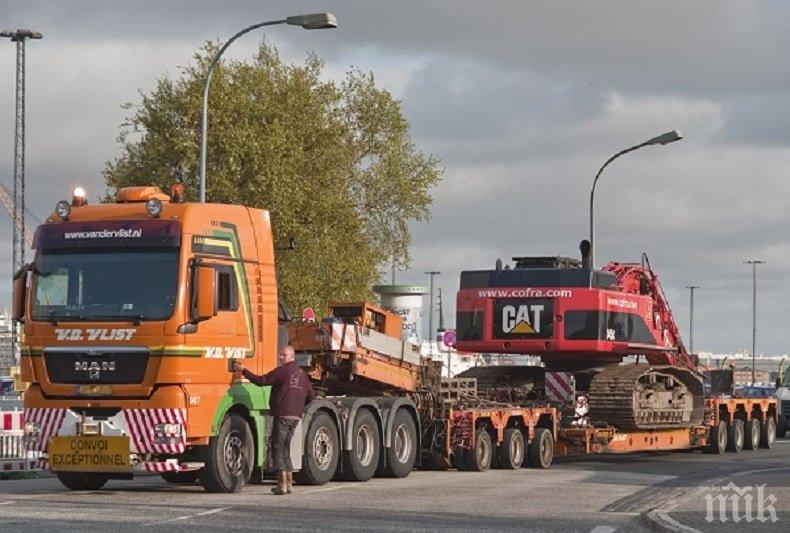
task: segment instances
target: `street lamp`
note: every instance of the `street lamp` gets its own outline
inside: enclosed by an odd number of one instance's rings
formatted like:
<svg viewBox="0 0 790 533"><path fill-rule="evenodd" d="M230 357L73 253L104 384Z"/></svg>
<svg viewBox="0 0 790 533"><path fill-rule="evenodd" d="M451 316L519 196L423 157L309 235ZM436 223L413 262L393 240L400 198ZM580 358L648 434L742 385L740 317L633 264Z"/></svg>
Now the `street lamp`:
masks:
<svg viewBox="0 0 790 533"><path fill-rule="evenodd" d="M31 39L37 40L43 37L41 33L27 29L0 31L0 37L10 38L11 42L16 43L15 114L13 209L12 217L13 221L12 254L12 276L16 275L25 263L25 130L25 73L26 69L25 52L25 41ZM19 360L19 324L15 319L12 323L12 332L11 349L15 365Z"/></svg>
<svg viewBox="0 0 790 533"><path fill-rule="evenodd" d="M209 66L204 86L202 101L201 124L200 164L199 187L199 202L204 203L206 199L206 152L208 92L214 69L225 51L233 42L241 36L255 29L266 26L285 24L298 26L310 30L316 29L337 28L337 19L330 13L318 13L286 17L286 19L262 22L247 27L233 35L217 52Z"/></svg>
<svg viewBox="0 0 790 533"><path fill-rule="evenodd" d="M433 318L434 296L434 277L442 273L438 271L428 271L424 273L430 277L429 300L429 328L428 336L429 344L429 354L433 356L433 344L435 341L435 332L433 329ZM448 368L448 377L449 375L449 366Z"/></svg>
<svg viewBox="0 0 790 533"><path fill-rule="evenodd" d="M756 364L756 318L757 296L757 265L764 264L767 262L760 260L747 260L742 263L752 265L753 275L753 307L752 350L752 386L755 386Z"/></svg>
<svg viewBox="0 0 790 533"><path fill-rule="evenodd" d="M695 353L694 348L694 291L701 287L692 285L685 287L690 290L690 333L689 338L690 342L689 347L689 351L692 355Z"/></svg>
<svg viewBox="0 0 790 533"><path fill-rule="evenodd" d="M655 145L665 145L679 140L683 138L682 134L676 130L675 129L650 139L640 144L630 147L615 154L607 160L599 170L595 177L592 187L590 197L590 265L593 269L595 264L594 259L595 248L594 231L594 201L597 182L605 168L618 157L646 146Z"/></svg>

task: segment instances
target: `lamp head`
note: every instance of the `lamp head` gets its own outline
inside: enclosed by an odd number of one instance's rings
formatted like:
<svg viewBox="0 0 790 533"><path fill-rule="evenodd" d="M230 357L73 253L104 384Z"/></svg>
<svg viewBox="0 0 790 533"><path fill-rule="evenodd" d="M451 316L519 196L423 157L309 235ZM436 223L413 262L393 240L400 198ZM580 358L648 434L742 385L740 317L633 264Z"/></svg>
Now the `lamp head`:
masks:
<svg viewBox="0 0 790 533"><path fill-rule="evenodd" d="M659 144L664 145L680 140L684 137L679 131L675 130L670 131L650 139L645 144L652 145Z"/></svg>
<svg viewBox="0 0 790 533"><path fill-rule="evenodd" d="M290 25L296 25L308 30L317 29L337 28L337 21L335 16L330 13L316 13L314 14L308 14L292 16L286 18L286 23Z"/></svg>

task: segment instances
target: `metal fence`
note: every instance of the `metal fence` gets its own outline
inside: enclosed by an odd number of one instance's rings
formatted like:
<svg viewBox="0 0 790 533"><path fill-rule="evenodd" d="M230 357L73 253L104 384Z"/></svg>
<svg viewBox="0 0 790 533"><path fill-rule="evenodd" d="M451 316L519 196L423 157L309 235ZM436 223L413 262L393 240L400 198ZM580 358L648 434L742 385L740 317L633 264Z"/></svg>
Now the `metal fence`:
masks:
<svg viewBox="0 0 790 533"><path fill-rule="evenodd" d="M38 452L29 452L25 449L24 438L24 414L20 409L13 411L0 411L0 472L33 470L37 468Z"/></svg>

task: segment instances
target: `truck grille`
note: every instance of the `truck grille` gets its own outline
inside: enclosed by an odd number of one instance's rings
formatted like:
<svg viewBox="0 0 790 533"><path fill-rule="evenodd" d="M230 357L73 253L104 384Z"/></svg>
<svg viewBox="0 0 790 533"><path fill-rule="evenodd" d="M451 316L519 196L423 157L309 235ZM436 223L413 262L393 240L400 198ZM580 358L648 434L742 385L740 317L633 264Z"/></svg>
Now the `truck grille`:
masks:
<svg viewBox="0 0 790 533"><path fill-rule="evenodd" d="M785 418L785 419L790 420L790 400L782 400L780 405L781 413Z"/></svg>
<svg viewBox="0 0 790 533"><path fill-rule="evenodd" d="M149 357L149 350L144 348L136 348L99 347L74 349L64 348L48 348L44 350L44 358L45 366L50 382L54 383L75 384L136 384L141 383L144 377Z"/></svg>

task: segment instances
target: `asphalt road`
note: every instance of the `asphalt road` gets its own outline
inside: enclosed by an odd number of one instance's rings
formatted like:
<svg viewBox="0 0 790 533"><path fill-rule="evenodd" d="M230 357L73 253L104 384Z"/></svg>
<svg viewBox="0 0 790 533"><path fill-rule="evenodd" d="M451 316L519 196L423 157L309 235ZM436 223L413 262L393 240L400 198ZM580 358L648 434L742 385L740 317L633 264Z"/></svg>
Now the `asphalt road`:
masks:
<svg viewBox="0 0 790 533"><path fill-rule="evenodd" d="M269 484L248 486L239 494L207 494L198 486L173 486L152 475L130 481L112 481L101 491L72 492L62 488L56 479L0 481L0 531L16 531L235 530L369 530L390 531L447 529L478 530L593 531L597 533L670 529L677 531L790 531L790 441L779 441L774 450L715 456L692 453L641 454L558 460L549 470L491 471L485 473L416 471L404 480L374 479L366 483L331 483L322 487L296 487L293 496L273 496ZM728 522L705 520L705 497L732 481L740 487L765 484L764 494L774 496L777 521L741 518L737 524L725 513Z"/></svg>

